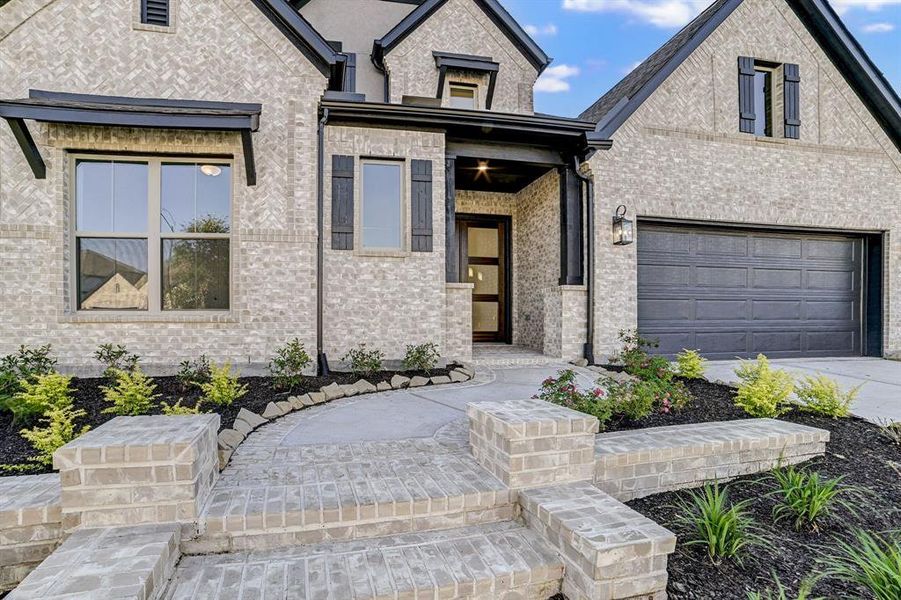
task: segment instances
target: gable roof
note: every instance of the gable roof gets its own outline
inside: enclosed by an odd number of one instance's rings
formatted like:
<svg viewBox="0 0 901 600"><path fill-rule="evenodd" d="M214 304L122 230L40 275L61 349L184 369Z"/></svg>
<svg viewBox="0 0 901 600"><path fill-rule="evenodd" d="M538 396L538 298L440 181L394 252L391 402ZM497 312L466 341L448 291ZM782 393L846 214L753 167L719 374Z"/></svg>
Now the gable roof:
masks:
<svg viewBox="0 0 901 600"><path fill-rule="evenodd" d="M302 17L286 0L251 0L257 7L314 65L322 73L331 79L340 81L343 77L343 72L346 56L334 50L327 40L320 35L307 20Z"/></svg>
<svg viewBox="0 0 901 600"><path fill-rule="evenodd" d="M717 0L581 114L580 118L595 121L598 125L593 136L609 138L662 83L735 9L743 0ZM793 0L788 3L839 70L892 140L896 147L901 149L901 102L896 92L866 54L825 0Z"/></svg>
<svg viewBox="0 0 901 600"><path fill-rule="evenodd" d="M489 18L540 73L552 61L518 23L500 4L497 0L474 0ZM381 38L374 41L372 57L378 66L384 67L384 56L445 4L448 0L426 0L404 18L391 30Z"/></svg>

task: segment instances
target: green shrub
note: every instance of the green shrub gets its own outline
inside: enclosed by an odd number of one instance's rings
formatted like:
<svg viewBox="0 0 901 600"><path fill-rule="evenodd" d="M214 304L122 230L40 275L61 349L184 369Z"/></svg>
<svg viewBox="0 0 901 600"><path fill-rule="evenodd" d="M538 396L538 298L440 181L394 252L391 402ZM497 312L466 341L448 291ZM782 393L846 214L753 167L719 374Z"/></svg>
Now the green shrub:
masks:
<svg viewBox="0 0 901 600"><path fill-rule="evenodd" d="M31 348L24 345L20 346L17 352L3 357L0 361L0 408L16 413L9 405L21 390L21 381L34 382L38 376L48 374L54 371L56 360L49 357L51 348L49 344L35 348Z"/></svg>
<svg viewBox="0 0 901 600"><path fill-rule="evenodd" d="M201 401L197 402L194 407L190 407L182 405L182 399L178 399L175 403L171 405L165 401L161 403L162 413L167 416L192 415L201 414Z"/></svg>
<svg viewBox="0 0 901 600"><path fill-rule="evenodd" d="M285 345L277 349L275 355L269 363L269 370L273 377L275 386L280 389L289 389L300 385L303 378L303 371L312 363L312 359L305 350L303 344L295 337Z"/></svg>
<svg viewBox="0 0 901 600"><path fill-rule="evenodd" d="M824 575L857 585L869 591L872 596L878 600L898 600L901 596L901 538L897 537L891 538L864 531L857 531L853 542L837 540L837 552L825 555L823 562L825 568Z"/></svg>
<svg viewBox="0 0 901 600"><path fill-rule="evenodd" d="M844 393L836 381L824 375L805 376L795 387L795 393L798 400L800 410L834 418L843 418L849 416L851 406L855 399L861 386L857 386Z"/></svg>
<svg viewBox="0 0 901 600"><path fill-rule="evenodd" d="M779 502L773 509L776 523L785 518L792 518L796 529L807 527L816 530L820 521L829 515L837 505L843 506L854 513L854 506L840 497L849 490L840 486L843 477L822 480L817 472L808 473L791 466L784 468L776 468L771 473L776 483Z"/></svg>
<svg viewBox="0 0 901 600"><path fill-rule="evenodd" d="M47 413L53 406L64 406L72 404L70 384L72 378L55 372L36 376L33 382L25 378L20 381L20 390L7 405L7 409L13 413L15 423L26 423L31 421L36 417Z"/></svg>
<svg viewBox="0 0 901 600"><path fill-rule="evenodd" d="M610 419L613 412L613 406L611 401L600 388L595 388L590 391L581 391L575 383L576 375L572 369L559 370L556 377L549 377L542 382L540 392L533 397L594 416L599 420L601 430L605 429L605 425Z"/></svg>
<svg viewBox="0 0 901 600"><path fill-rule="evenodd" d="M622 348L611 356L611 360L615 363L623 365L626 372L637 376L639 372L647 368L650 357L649 350L660 346L656 341L644 338L638 334L637 330L621 330L619 333L619 339L622 344Z"/></svg>
<svg viewBox="0 0 901 600"><path fill-rule="evenodd" d="M179 383L182 389L186 390L210 381L211 373L211 368L207 356L202 353L196 360L185 360L180 363L180 368L175 377Z"/></svg>
<svg viewBox="0 0 901 600"><path fill-rule="evenodd" d="M614 416L623 417L636 421L646 417L656 411L668 413L675 409L682 409L691 402L691 395L681 382L656 379L619 382L609 377L601 377L597 383L606 389Z"/></svg>
<svg viewBox="0 0 901 600"><path fill-rule="evenodd" d="M430 342L416 345L407 345L404 359L402 364L403 370L418 371L423 371L429 374L435 367L440 356L437 344Z"/></svg>
<svg viewBox="0 0 901 600"><path fill-rule="evenodd" d="M371 350L367 350L365 343L361 343L356 347L350 350L343 356L341 360L348 363L352 372L356 375L365 377L370 376L382 370L383 352L377 349Z"/></svg>
<svg viewBox="0 0 901 600"><path fill-rule="evenodd" d="M765 417L774 418L788 411L787 406L794 387L791 376L783 371L771 369L768 360L763 354L759 354L756 361L741 361L741 365L735 369L735 373L741 381L735 399L735 404L753 417Z"/></svg>
<svg viewBox="0 0 901 600"><path fill-rule="evenodd" d="M894 421L887 419L879 419L879 432L882 437L895 444L901 446L901 421Z"/></svg>
<svg viewBox="0 0 901 600"><path fill-rule="evenodd" d="M701 545L706 547L708 556L713 564L718 565L725 559L732 559L740 563L745 549L750 546L759 545L762 541L747 510L750 500L745 500L734 504L729 501L727 488L720 488L719 483L707 484L700 490L690 492L690 501L681 501L678 507L681 513L677 518L677 522L692 529L686 545Z"/></svg>
<svg viewBox="0 0 901 600"><path fill-rule="evenodd" d="M211 372L210 381L200 385L203 395L203 400L218 406L229 406L236 400L245 395L247 391L247 385L240 385L237 372L233 375L231 372L231 365L228 362L221 367L211 366Z"/></svg>
<svg viewBox="0 0 901 600"><path fill-rule="evenodd" d="M153 407L154 401L160 394L154 394L156 387L151 378L147 377L138 367L131 371L125 371L121 370L115 371L112 375L114 382L114 386L100 386L104 393L105 400L113 405L103 410L102 413L130 416L140 415L149 413Z"/></svg>
<svg viewBox="0 0 901 600"><path fill-rule="evenodd" d="M115 378L116 371L134 371L138 366L139 358L137 354L130 354L124 345L103 344L98 347L94 354L95 359L104 365L103 377L110 379Z"/></svg>
<svg viewBox="0 0 901 600"><path fill-rule="evenodd" d="M89 430L88 425L76 431L75 420L86 416L85 410L74 410L70 399L68 403L64 401L59 404L51 405L45 415L41 420L46 425L42 427L35 427L31 429L24 429L20 431L23 438L30 442L38 453L29 460L46 466L51 465L53 453L59 448L84 434Z"/></svg>
<svg viewBox="0 0 901 600"><path fill-rule="evenodd" d="M749 592L747 596L748 600L825 600L824 598L812 596L813 588L816 582L816 577L808 577L801 581L797 594L791 595L774 573L774 585L763 592Z"/></svg>
<svg viewBox="0 0 901 600"><path fill-rule="evenodd" d="M703 378L706 366L707 360L703 358L697 350L684 349L676 355L676 374L687 379L699 379Z"/></svg>

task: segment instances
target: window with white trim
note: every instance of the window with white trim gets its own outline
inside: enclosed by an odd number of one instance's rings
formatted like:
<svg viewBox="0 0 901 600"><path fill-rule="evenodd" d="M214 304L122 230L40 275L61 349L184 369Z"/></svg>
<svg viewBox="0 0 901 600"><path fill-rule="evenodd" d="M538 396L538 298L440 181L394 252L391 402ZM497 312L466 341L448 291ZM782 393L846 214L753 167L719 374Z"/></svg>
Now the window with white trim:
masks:
<svg viewBox="0 0 901 600"><path fill-rule="evenodd" d="M75 209L74 227L75 253L74 279L77 309L83 311L114 310L153 312L187 310L228 310L230 294L230 246L232 183L232 165L223 159L103 157L76 157L74 169Z"/></svg>
<svg viewBox="0 0 901 600"><path fill-rule="evenodd" d="M449 95L448 106L452 108L469 109L478 109L477 87L473 86L455 83L449 83Z"/></svg>
<svg viewBox="0 0 901 600"><path fill-rule="evenodd" d="M361 210L362 248L369 249L401 250L403 243L402 209L403 203L403 177L404 163L396 161L361 160Z"/></svg>

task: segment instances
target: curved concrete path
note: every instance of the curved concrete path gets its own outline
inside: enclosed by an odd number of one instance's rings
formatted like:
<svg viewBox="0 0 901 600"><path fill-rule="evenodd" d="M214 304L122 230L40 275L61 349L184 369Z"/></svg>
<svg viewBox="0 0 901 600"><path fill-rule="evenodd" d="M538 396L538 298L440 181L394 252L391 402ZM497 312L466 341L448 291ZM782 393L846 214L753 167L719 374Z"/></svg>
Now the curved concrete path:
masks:
<svg viewBox="0 0 901 600"><path fill-rule="evenodd" d="M296 413L297 423L282 439L280 445L289 446L381 441L433 436L444 425L465 417L467 403L484 400L501 401L529 398L538 392L542 380L564 368L575 368L579 374L581 386L592 385L595 377L593 373L560 363L537 366L499 368L478 366L476 376L470 383L400 390L334 401L328 404Z"/></svg>

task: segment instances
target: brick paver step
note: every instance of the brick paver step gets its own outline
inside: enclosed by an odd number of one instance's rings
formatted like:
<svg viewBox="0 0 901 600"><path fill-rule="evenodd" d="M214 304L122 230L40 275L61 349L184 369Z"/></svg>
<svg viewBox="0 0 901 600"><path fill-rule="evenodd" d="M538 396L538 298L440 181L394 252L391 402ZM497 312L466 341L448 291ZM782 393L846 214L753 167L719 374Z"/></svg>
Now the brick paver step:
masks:
<svg viewBox="0 0 901 600"><path fill-rule="evenodd" d="M596 470L595 483L601 489L623 501L665 491L695 486L716 479L723 480L768 470L779 464L799 463L823 454L829 438L829 431L773 419L748 419L742 420L671 426L598 434L595 443Z"/></svg>
<svg viewBox="0 0 901 600"><path fill-rule="evenodd" d="M184 543L186 552L195 553L273 548L329 541L373 537L412 531L436 530L510 519L515 515L515 496L501 482L477 464L466 451L430 440L406 441L333 446L273 447L257 446L244 450L222 474L201 517L201 537Z"/></svg>
<svg viewBox="0 0 901 600"><path fill-rule="evenodd" d="M560 590L563 566L555 551L532 531L512 522L507 522L426 533L412 533L367 540L327 543L274 551L244 552L183 558L165 596L166 600L193 600L278 598L284 600L320 600L326 598L352 600L422 598L546 600Z"/></svg>
<svg viewBox="0 0 901 600"><path fill-rule="evenodd" d="M0 592L10 589L19 582L59 544L61 535L60 479L57 473L42 475L19 476L0 478Z"/></svg>
<svg viewBox="0 0 901 600"><path fill-rule="evenodd" d="M77 530L15 589L7 596L8 600L156 600L174 572L179 556L180 525L173 523Z"/></svg>

